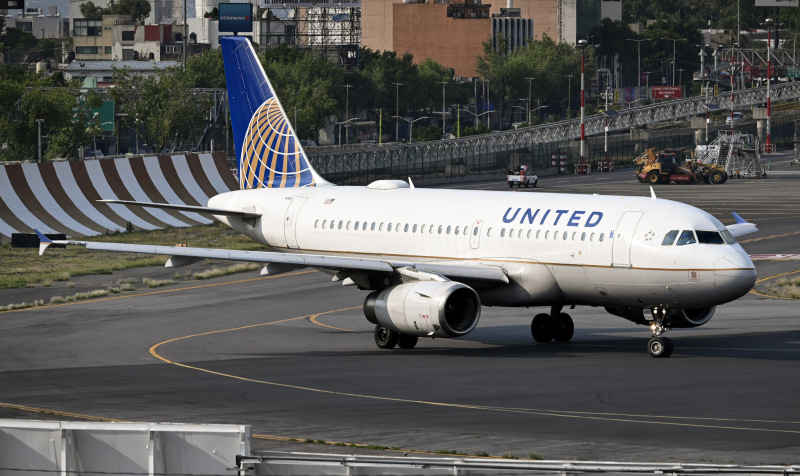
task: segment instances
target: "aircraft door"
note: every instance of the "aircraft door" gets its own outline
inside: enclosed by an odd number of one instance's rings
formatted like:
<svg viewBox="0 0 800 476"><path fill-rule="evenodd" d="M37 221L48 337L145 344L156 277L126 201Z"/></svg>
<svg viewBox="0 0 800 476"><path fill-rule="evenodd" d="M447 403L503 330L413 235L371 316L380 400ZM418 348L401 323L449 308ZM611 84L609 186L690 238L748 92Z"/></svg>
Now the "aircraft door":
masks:
<svg viewBox="0 0 800 476"><path fill-rule="evenodd" d="M630 252L633 235L644 212L634 211L624 212L614 232L612 248L612 267L631 267Z"/></svg>
<svg viewBox="0 0 800 476"><path fill-rule="evenodd" d="M284 232L286 241L289 248L295 249L299 248L296 235L296 225L300 210L307 200L306 197L295 196L292 200L285 214L284 227Z"/></svg>
<svg viewBox="0 0 800 476"><path fill-rule="evenodd" d="M478 249L480 242L480 236L482 229L482 220L476 220L473 224L469 231L470 237L470 245L472 249Z"/></svg>

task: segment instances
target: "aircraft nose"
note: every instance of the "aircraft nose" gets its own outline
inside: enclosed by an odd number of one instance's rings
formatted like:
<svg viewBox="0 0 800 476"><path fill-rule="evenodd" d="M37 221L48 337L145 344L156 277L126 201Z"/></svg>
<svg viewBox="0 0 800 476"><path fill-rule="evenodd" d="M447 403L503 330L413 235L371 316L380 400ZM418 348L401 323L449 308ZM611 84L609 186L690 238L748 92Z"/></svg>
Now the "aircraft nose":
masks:
<svg viewBox="0 0 800 476"><path fill-rule="evenodd" d="M755 283L756 277L755 267L748 255L743 252L727 254L715 262L714 271L715 285L719 293L731 300L737 299L750 291Z"/></svg>

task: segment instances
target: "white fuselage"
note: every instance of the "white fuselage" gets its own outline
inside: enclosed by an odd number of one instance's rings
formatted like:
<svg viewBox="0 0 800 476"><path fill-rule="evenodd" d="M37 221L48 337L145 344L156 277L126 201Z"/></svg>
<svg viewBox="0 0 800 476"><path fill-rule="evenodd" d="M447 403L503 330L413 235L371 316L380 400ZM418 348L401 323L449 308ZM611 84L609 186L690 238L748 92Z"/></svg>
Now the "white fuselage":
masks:
<svg viewBox="0 0 800 476"><path fill-rule="evenodd" d="M261 218L249 222L231 218L217 218L253 239L281 251L373 258L393 263L425 262L502 267L511 282L507 285L478 291L485 305L520 306L575 304L603 306L703 308L728 302L748 293L755 281L755 267L743 249L731 239L726 243L661 244L669 230L722 231L726 227L708 213L686 204L666 200L636 197L535 193L489 192L409 188L396 181L381 181L368 187L327 187L284 189L279 188L236 191L212 197L208 206L263 214Z"/></svg>

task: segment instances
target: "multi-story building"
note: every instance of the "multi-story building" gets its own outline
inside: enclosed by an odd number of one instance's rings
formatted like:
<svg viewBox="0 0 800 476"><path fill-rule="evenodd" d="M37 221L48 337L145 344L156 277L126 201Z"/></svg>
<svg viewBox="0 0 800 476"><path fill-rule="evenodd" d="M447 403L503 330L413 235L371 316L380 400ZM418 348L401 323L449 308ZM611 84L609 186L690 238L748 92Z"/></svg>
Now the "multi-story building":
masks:
<svg viewBox="0 0 800 476"><path fill-rule="evenodd" d="M49 6L46 16L42 9L30 9L20 13L15 16L9 16L5 18L5 23L6 27L18 29L29 32L37 38L63 38L67 36L69 31L68 20L62 17L58 11L56 6Z"/></svg>

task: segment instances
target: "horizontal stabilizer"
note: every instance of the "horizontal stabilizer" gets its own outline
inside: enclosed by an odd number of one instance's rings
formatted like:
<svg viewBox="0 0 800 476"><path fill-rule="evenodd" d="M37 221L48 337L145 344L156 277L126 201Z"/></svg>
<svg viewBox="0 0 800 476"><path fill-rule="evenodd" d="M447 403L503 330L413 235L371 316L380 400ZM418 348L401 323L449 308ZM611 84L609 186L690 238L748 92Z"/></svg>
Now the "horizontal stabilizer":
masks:
<svg viewBox="0 0 800 476"><path fill-rule="evenodd" d="M222 216L231 216L243 218L260 218L262 214L256 213L198 206L180 205L160 203L119 200L103 199L97 201L110 204L117 204L153 208L199 213Z"/></svg>

